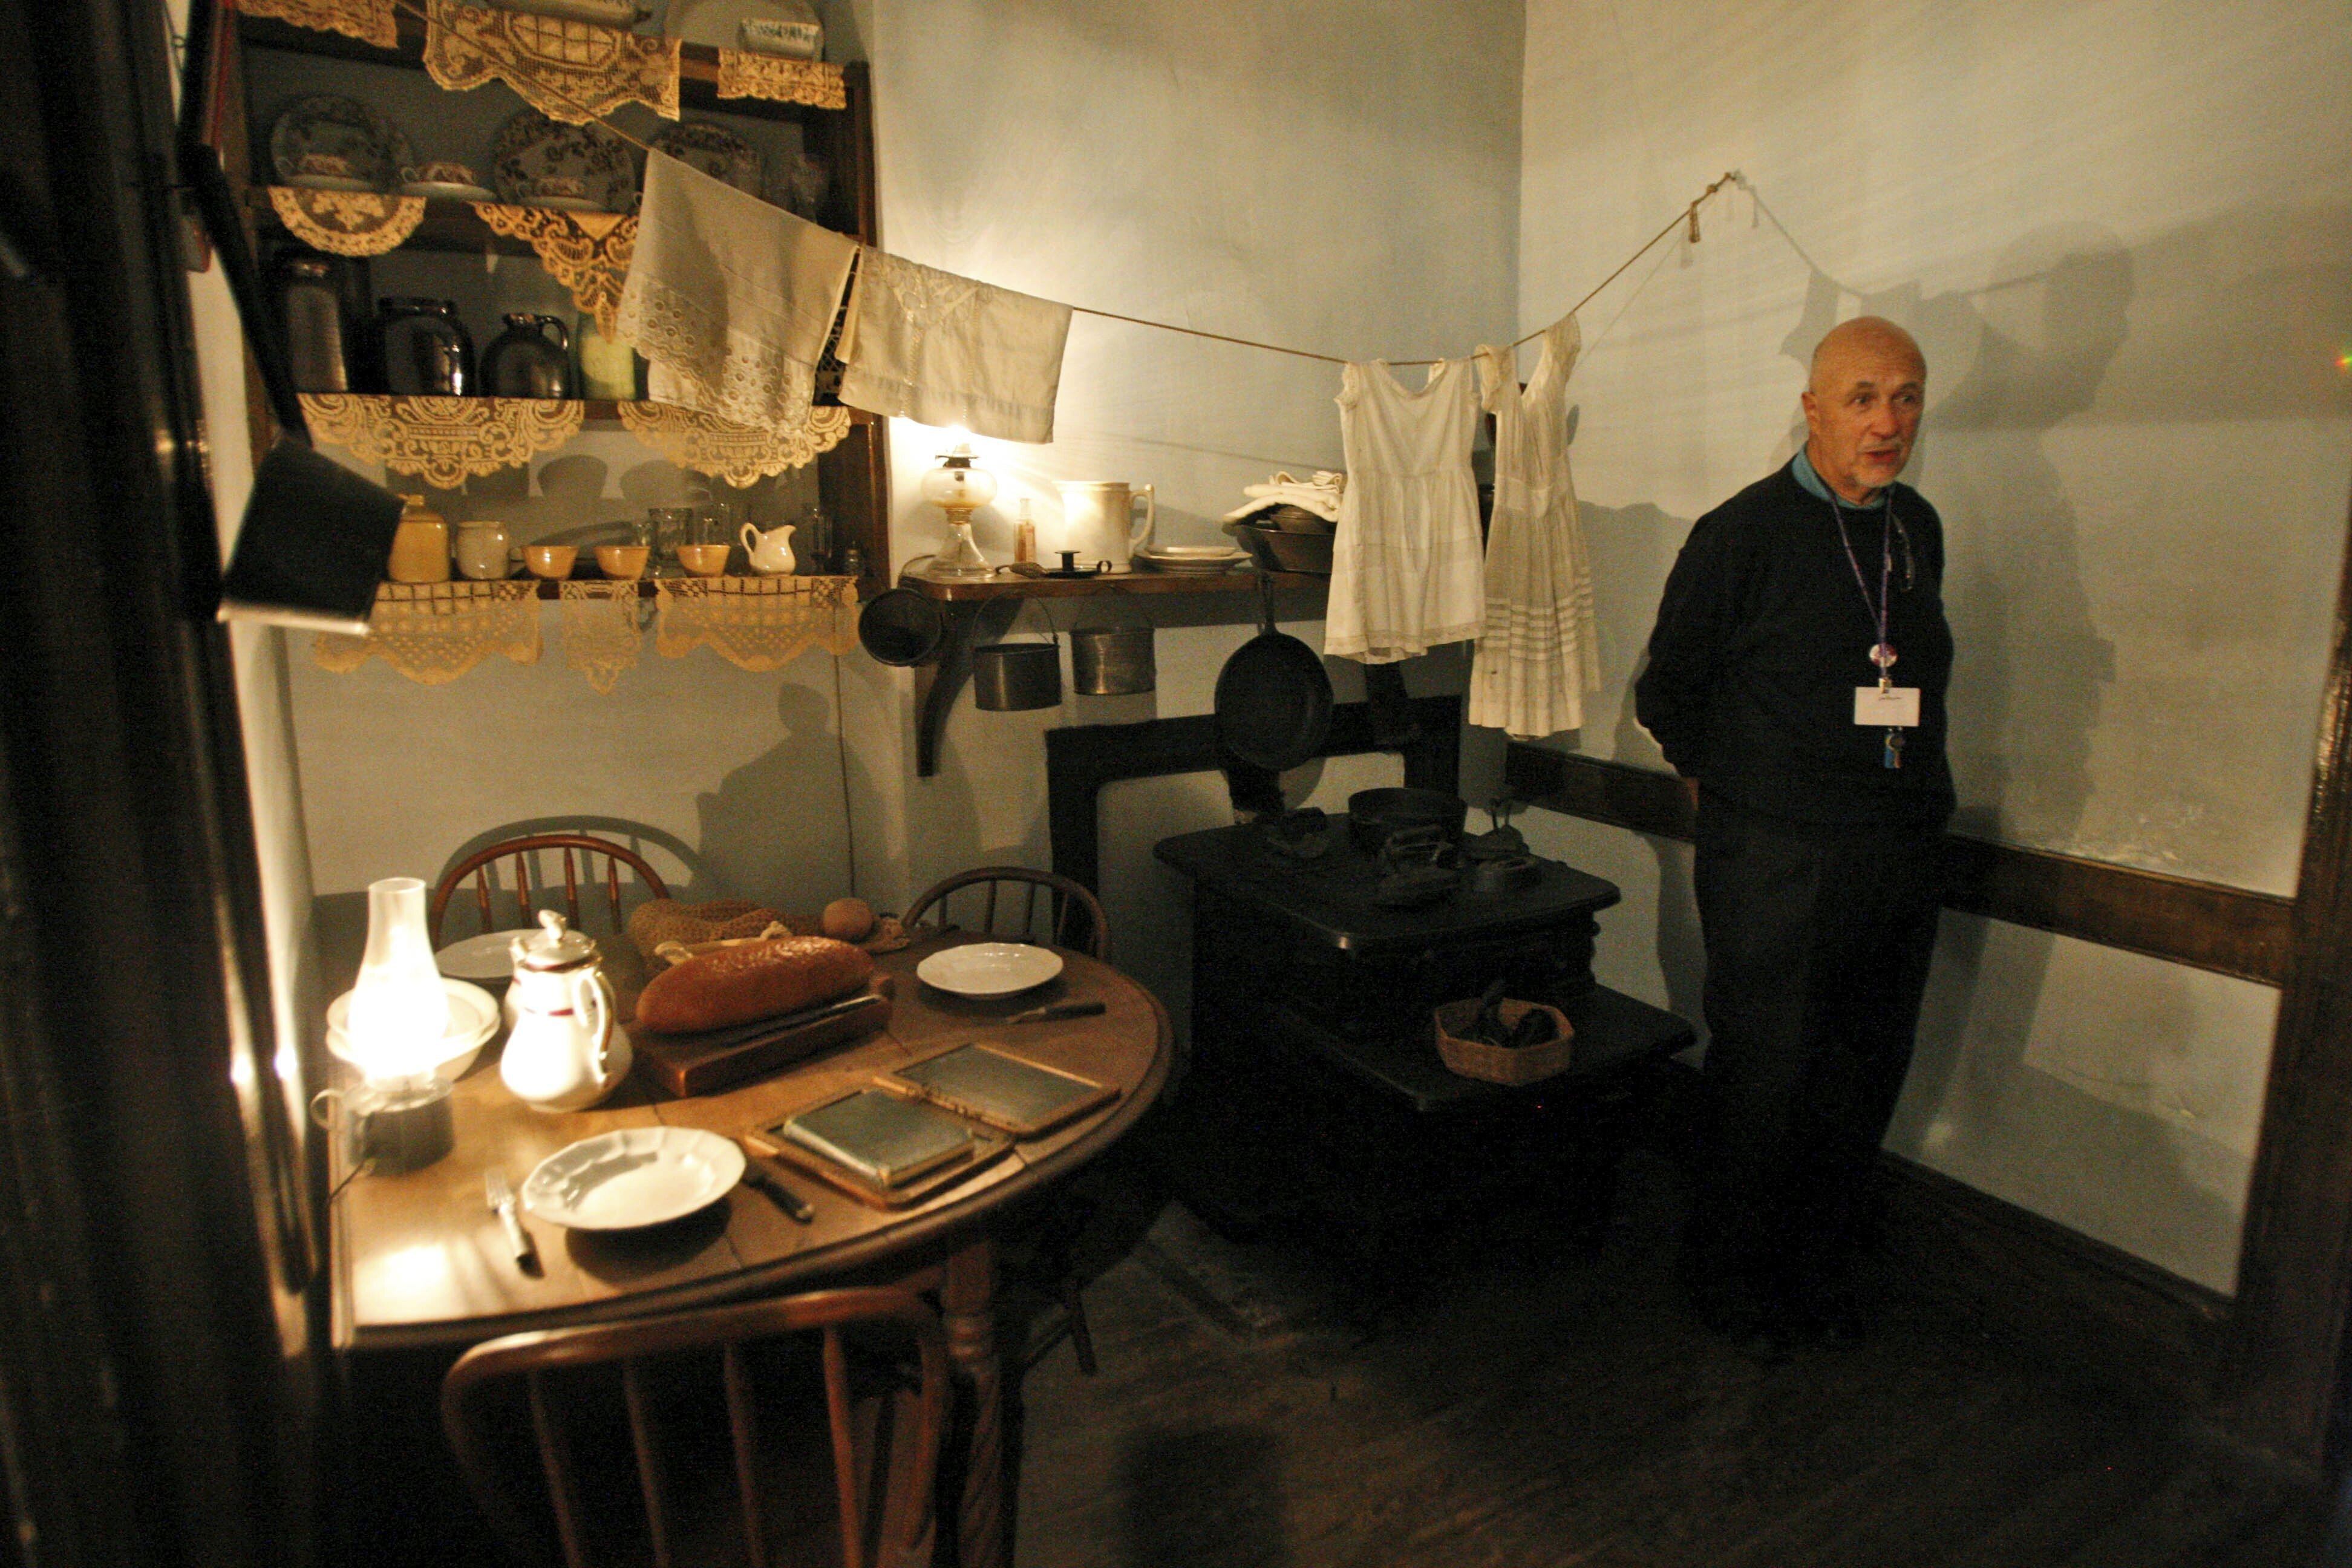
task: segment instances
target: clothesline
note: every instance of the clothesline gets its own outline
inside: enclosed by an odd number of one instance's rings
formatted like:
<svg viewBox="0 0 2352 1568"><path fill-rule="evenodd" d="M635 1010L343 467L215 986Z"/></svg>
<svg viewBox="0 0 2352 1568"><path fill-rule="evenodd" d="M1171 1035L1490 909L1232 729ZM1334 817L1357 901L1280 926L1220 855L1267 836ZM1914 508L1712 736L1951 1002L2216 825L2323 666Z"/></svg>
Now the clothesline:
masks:
<svg viewBox="0 0 2352 1568"><path fill-rule="evenodd" d="M1677 228L1686 226L1691 242L1700 239L1699 208L1728 184L1747 188L1748 183L1741 172L1732 169L1706 185L1694 200L1561 315L1574 315ZM1343 357L1083 306L1066 305L1074 313L1334 364L1349 363ZM610 133L649 155L657 150L587 107L552 82L537 81L540 91L577 111ZM393 0L394 8L431 26L430 15L410 0ZM530 74L529 65L509 55L499 62L509 69ZM1442 363L1432 358L1387 361L1391 365L1412 366ZM1544 329L1538 329L1512 342L1514 350L1536 340ZM476 47L487 46L488 39L478 39Z"/></svg>

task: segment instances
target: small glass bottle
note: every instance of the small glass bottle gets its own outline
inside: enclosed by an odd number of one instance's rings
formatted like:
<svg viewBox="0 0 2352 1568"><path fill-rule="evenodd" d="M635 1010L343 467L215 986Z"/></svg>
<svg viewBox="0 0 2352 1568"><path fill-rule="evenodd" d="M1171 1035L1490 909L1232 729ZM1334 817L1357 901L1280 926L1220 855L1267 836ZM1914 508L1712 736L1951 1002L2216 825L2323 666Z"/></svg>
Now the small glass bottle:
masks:
<svg viewBox="0 0 2352 1568"><path fill-rule="evenodd" d="M1020 500L1015 532L1013 560L1015 563L1034 563L1037 559L1037 538L1035 526L1031 515L1031 499L1025 496Z"/></svg>

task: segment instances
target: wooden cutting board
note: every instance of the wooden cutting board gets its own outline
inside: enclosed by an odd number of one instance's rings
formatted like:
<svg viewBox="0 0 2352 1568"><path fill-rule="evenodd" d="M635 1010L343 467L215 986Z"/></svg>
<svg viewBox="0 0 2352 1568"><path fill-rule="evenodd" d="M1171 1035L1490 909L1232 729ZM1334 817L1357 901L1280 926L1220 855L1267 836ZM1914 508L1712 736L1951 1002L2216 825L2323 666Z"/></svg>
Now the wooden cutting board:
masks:
<svg viewBox="0 0 2352 1568"><path fill-rule="evenodd" d="M773 1071L825 1047L870 1034L885 1026L891 1015L891 1000L879 975L865 990L811 1009L756 1024L690 1035L664 1035L636 1028L630 1033L637 1067L654 1082L680 1098L706 1093Z"/></svg>

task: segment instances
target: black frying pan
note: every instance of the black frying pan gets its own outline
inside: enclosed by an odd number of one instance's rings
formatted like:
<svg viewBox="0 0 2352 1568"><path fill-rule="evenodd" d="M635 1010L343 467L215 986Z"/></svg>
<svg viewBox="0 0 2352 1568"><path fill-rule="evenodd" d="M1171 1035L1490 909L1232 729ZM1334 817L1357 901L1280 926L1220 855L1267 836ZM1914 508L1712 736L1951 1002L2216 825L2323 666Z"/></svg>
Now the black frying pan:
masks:
<svg viewBox="0 0 2352 1568"><path fill-rule="evenodd" d="M1318 754L1327 740L1333 704L1332 688L1319 655L1301 640L1278 631L1274 619L1270 590L1261 582L1262 630L1232 655L1223 668L1215 688L1214 712L1222 749L1249 764L1278 773L1299 765Z"/></svg>

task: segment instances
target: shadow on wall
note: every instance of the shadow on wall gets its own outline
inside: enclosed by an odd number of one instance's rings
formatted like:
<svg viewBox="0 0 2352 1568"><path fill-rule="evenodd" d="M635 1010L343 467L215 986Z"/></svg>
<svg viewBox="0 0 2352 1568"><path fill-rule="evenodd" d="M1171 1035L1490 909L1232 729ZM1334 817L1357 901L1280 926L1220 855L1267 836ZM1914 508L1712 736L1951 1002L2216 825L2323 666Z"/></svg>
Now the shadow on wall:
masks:
<svg viewBox="0 0 2352 1568"><path fill-rule="evenodd" d="M856 747L843 748L827 677L822 685L785 681L777 691L782 741L723 777L717 789L698 796L702 862L709 874L698 879L693 898L740 897L768 904L784 914L813 913L852 889L850 809L852 803L874 799L873 784Z"/></svg>

